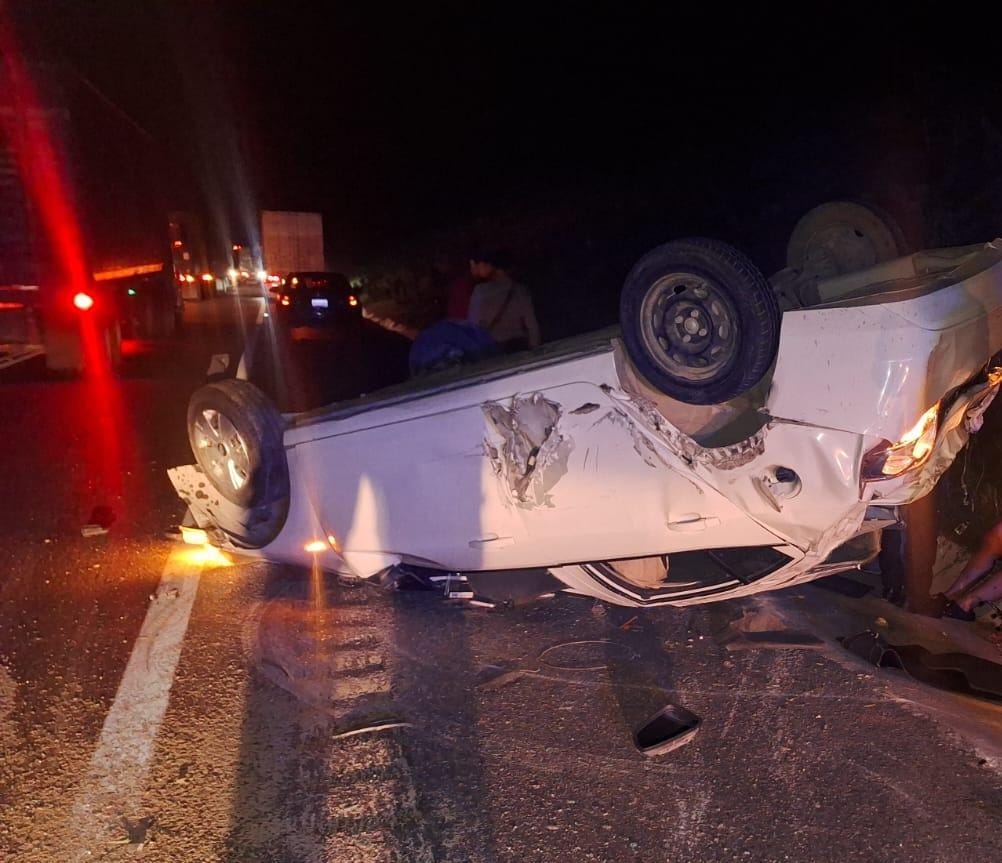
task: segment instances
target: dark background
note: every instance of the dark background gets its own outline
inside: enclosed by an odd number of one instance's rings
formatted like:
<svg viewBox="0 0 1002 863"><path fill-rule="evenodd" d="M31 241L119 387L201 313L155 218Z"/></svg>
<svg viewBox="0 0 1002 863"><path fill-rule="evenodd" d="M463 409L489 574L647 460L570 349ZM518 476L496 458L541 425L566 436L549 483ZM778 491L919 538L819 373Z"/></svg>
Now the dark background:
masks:
<svg viewBox="0 0 1002 863"><path fill-rule="evenodd" d="M786 240L797 218L814 205L839 196L869 199L893 213L913 247L975 241L995 236L1002 196L997 167L1002 161L1002 82L993 35L998 23L983 11L939 4L810 4L745 8L611 5L426 3L403 10L396 5L280 2L88 2L37 0L14 4L27 38L88 80L99 112L120 109L154 140L177 207L204 210L219 245L250 240L258 208L322 210L331 261L364 269L448 251L460 261L474 242L497 242L514 253L516 274L531 286L550 337L597 324L614 316L617 289L631 262L654 244L679 235L710 234L748 250L767 274L783 266Z"/></svg>

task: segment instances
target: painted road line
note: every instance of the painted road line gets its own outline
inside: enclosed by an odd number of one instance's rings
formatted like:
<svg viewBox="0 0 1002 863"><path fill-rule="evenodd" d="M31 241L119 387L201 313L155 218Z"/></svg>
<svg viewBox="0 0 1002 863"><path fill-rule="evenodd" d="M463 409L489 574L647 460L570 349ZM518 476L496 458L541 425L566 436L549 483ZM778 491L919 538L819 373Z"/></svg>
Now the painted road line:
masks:
<svg viewBox="0 0 1002 863"><path fill-rule="evenodd" d="M248 364L253 355L253 349L266 313L268 300L263 298L255 322L254 329L250 337L247 341L245 348L241 356L235 376L237 379L248 380Z"/></svg>
<svg viewBox="0 0 1002 863"><path fill-rule="evenodd" d="M0 369L7 368L45 353L45 346L37 345L13 346L7 345L0 348Z"/></svg>
<svg viewBox="0 0 1002 863"><path fill-rule="evenodd" d="M191 549L178 549L170 555L126 667L113 704L106 718L86 776L76 794L70 820L69 834L77 850L74 860L94 860L114 837L114 830L122 816L133 816L140 801L159 729L163 720L203 566L193 561Z"/></svg>

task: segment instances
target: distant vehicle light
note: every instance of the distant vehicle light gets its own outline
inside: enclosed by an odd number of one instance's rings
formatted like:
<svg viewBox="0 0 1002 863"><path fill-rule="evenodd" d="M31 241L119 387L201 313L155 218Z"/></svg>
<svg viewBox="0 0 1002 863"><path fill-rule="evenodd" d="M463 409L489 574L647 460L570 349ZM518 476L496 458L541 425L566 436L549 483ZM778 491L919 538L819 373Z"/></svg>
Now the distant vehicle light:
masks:
<svg viewBox="0 0 1002 863"><path fill-rule="evenodd" d="M249 272L245 270L240 270L239 274L241 278L249 278Z"/></svg>
<svg viewBox="0 0 1002 863"><path fill-rule="evenodd" d="M176 240L172 244L174 248L180 248L183 246L183 242L180 240Z"/></svg>
<svg viewBox="0 0 1002 863"><path fill-rule="evenodd" d="M227 271L227 275L230 280L235 281L238 277L239 273L236 269L231 267Z"/></svg>
<svg viewBox="0 0 1002 863"><path fill-rule="evenodd" d="M0 302L0 311L7 310L16 310L25 308L24 304L16 302Z"/></svg>
<svg viewBox="0 0 1002 863"><path fill-rule="evenodd" d="M235 244L231 247L233 251L238 251L243 247L239 244Z"/></svg>
<svg viewBox="0 0 1002 863"><path fill-rule="evenodd" d="M299 279L296 277L292 277L291 281L291 285L295 286L299 284Z"/></svg>
<svg viewBox="0 0 1002 863"><path fill-rule="evenodd" d="M327 550L328 547L326 543L320 540L315 540L308 543L304 546L304 550L309 553L314 554L321 553Z"/></svg>
<svg viewBox="0 0 1002 863"><path fill-rule="evenodd" d="M287 295L282 295L279 300L281 305L286 307L290 305L290 297Z"/></svg>
<svg viewBox="0 0 1002 863"><path fill-rule="evenodd" d="M94 298L86 292L77 292L73 298L73 304L78 310L85 311L90 310L94 305Z"/></svg>
<svg viewBox="0 0 1002 863"><path fill-rule="evenodd" d="M130 296L136 296L137 292L134 288L128 288L127 291L127 295Z"/></svg>
<svg viewBox="0 0 1002 863"><path fill-rule="evenodd" d="M186 283L193 283L195 280L193 276L189 274L188 274L184 276Z"/></svg>
<svg viewBox="0 0 1002 863"><path fill-rule="evenodd" d="M358 298L351 294L348 298L348 302L349 306L353 307L357 307L359 303Z"/></svg>
<svg viewBox="0 0 1002 863"><path fill-rule="evenodd" d="M264 269L259 269L256 274L258 280L263 283L268 279L268 274Z"/></svg>
<svg viewBox="0 0 1002 863"><path fill-rule="evenodd" d="M211 273L202 274L201 279L206 282L210 282L214 281L214 277Z"/></svg>

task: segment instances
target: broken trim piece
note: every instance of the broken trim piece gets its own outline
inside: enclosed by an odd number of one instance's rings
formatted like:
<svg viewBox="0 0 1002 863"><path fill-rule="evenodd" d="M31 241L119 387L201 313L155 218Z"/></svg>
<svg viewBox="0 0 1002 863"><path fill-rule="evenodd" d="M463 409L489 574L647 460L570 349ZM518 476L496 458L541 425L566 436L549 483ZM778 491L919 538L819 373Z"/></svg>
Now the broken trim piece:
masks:
<svg viewBox="0 0 1002 863"><path fill-rule="evenodd" d="M559 423L562 416L561 406L537 392L527 396L513 396L508 405L490 401L481 406L488 423L489 436L484 442L484 453L491 463L494 474L499 478L506 496L511 502L523 507L554 506L548 492L567 471L568 456L573 449L573 441L560 432Z"/></svg>

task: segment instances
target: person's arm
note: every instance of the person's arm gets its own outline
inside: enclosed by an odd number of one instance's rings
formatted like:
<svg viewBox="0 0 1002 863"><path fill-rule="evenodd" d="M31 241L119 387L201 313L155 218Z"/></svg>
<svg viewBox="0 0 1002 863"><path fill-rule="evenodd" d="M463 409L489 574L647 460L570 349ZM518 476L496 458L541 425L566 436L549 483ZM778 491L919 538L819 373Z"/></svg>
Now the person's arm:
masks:
<svg viewBox="0 0 1002 863"><path fill-rule="evenodd" d="M541 342L541 335L531 296L526 288L522 286L521 290L523 302L522 323L524 329L526 333L528 343L530 348L534 349L540 346Z"/></svg>
<svg viewBox="0 0 1002 863"><path fill-rule="evenodd" d="M998 523L986 533L978 549L965 566L954 582L943 594L949 599L956 600L971 588L990 571L996 559L1002 555L1002 523Z"/></svg>
<svg viewBox="0 0 1002 863"><path fill-rule="evenodd" d="M475 286L470 296L467 317L467 321L478 326L482 326L481 322L483 293L479 288L479 286Z"/></svg>

